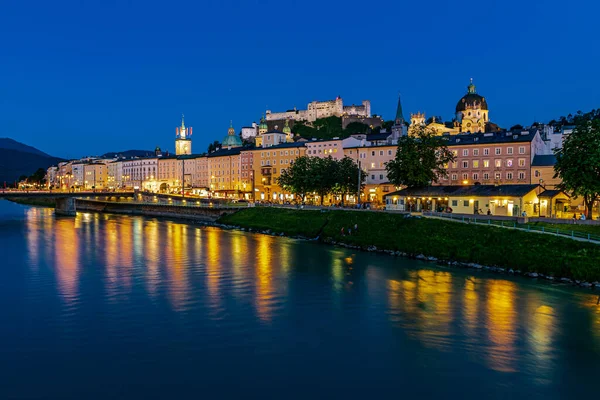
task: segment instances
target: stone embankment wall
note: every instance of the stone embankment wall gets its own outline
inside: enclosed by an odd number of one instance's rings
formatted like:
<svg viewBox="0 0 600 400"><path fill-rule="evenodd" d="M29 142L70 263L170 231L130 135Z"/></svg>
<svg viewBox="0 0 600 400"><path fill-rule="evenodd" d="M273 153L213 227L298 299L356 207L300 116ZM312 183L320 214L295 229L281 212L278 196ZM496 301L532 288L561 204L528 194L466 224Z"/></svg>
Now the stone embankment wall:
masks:
<svg viewBox="0 0 600 400"><path fill-rule="evenodd" d="M78 199L76 205L77 211L85 211L100 212L122 214L150 216L158 217L179 218L200 221L212 222L224 215L230 214L238 210L235 208L222 208L200 207L180 206L174 205L152 204L119 203L111 202L88 200L82 200Z"/></svg>

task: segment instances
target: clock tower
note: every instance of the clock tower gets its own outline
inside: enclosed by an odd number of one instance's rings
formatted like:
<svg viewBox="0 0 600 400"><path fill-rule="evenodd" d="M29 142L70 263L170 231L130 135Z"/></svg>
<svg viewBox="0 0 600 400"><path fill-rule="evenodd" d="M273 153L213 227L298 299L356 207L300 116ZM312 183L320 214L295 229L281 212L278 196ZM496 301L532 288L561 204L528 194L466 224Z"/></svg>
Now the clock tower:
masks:
<svg viewBox="0 0 600 400"><path fill-rule="evenodd" d="M176 134L175 147L176 155L188 155L192 154L192 141L191 143L192 127L186 128L184 122L184 116L182 113L182 119L181 126L176 128Z"/></svg>

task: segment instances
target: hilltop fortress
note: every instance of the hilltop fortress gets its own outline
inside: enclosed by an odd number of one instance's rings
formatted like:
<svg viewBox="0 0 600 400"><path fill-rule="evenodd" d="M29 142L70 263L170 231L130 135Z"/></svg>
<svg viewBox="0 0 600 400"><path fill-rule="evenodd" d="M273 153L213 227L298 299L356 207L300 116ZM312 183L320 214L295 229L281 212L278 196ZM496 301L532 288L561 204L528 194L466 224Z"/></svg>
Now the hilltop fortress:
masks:
<svg viewBox="0 0 600 400"><path fill-rule="evenodd" d="M338 96L335 100L321 101L314 101L309 103L306 110L299 110L295 108L284 112L271 112L271 110L266 111L266 121L283 120L291 119L295 121L304 121L313 122L320 118L324 118L334 116L340 117L345 116L366 117L367 118L371 117L371 105L369 100L362 101L362 105L356 105L344 106L342 98Z"/></svg>

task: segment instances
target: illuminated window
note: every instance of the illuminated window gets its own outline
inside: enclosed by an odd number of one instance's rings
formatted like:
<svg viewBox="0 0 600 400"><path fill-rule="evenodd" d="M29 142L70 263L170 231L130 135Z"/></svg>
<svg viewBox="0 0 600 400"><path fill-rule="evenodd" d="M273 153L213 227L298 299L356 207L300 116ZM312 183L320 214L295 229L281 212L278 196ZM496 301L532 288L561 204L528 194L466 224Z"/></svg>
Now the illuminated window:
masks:
<svg viewBox="0 0 600 400"><path fill-rule="evenodd" d="M479 160L474 160L473 163L473 168L478 168L479 166Z"/></svg>

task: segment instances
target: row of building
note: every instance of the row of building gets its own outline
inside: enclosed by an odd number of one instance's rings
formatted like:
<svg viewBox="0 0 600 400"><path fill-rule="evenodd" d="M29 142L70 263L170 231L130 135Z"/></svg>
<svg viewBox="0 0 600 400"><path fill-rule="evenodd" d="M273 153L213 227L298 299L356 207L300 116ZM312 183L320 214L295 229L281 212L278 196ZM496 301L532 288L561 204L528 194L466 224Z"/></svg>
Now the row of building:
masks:
<svg viewBox="0 0 600 400"><path fill-rule="evenodd" d="M105 159L89 158L65 162L48 169L48 186L65 190L94 189L102 190L137 189L153 192L187 192L206 197L239 198L261 201L285 201L293 197L277 184L277 178L297 158L302 156L343 158L350 157L366 172L366 183L361 201L384 202L385 196L397 190L387 179L386 164L395 157L399 137L410 133L416 124L425 124L424 120L417 119L412 115L410 124L405 122L399 98L394 124L390 130L374 134L356 134L343 139L317 140L297 137L292 132L286 118L282 130L268 128L266 118L258 124L253 146L245 147L240 136L231 125L219 149L209 154L196 154L192 152L191 128L186 127L183 118L180 126L176 128L175 155L164 154L157 148L153 156L125 159ZM444 131L435 120L427 125L446 138L447 144L457 159L448 166L448 176L439 182L439 186L504 185L541 185L550 189L559 183L554 177L554 149L561 146L563 137L568 131L555 132L550 126L540 126L510 131L498 129L490 125L487 101L475 92L475 88L471 81L466 93L457 104L458 127L453 131ZM343 112L343 107L340 98L336 103L336 110ZM365 104L364 114L370 117L370 105ZM347 201L357 201L353 195Z"/></svg>

